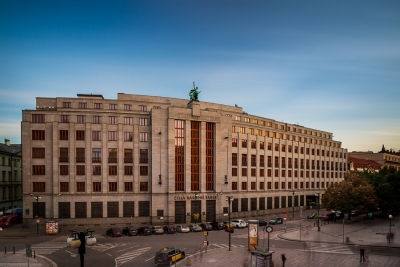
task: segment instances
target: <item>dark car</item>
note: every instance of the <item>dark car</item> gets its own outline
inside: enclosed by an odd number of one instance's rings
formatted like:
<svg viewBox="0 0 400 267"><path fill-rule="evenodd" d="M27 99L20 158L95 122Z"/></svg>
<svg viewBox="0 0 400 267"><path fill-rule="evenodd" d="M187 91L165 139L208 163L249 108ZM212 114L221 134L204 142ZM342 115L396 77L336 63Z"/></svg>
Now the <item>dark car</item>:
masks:
<svg viewBox="0 0 400 267"><path fill-rule="evenodd" d="M124 228L123 227L122 233L123 235L132 236L136 236L138 234L138 230L134 227L132 226L128 226Z"/></svg>
<svg viewBox="0 0 400 267"><path fill-rule="evenodd" d="M211 231L212 229L212 225L209 223L202 223L198 225L202 228L203 231Z"/></svg>
<svg viewBox="0 0 400 267"><path fill-rule="evenodd" d="M266 226L268 224L264 219L260 219L259 222L259 226Z"/></svg>
<svg viewBox="0 0 400 267"><path fill-rule="evenodd" d="M326 213L321 216L322 220L325 221L333 221L335 217L335 213L331 212L332 213Z"/></svg>
<svg viewBox="0 0 400 267"><path fill-rule="evenodd" d="M118 237L122 236L121 230L117 228L111 228L107 230L106 233L108 235L112 237Z"/></svg>
<svg viewBox="0 0 400 267"><path fill-rule="evenodd" d="M152 230L148 227L141 227L139 228L138 229L138 234L141 235L152 235Z"/></svg>
<svg viewBox="0 0 400 267"><path fill-rule="evenodd" d="M175 234L176 232L176 228L173 226L164 226L163 229L165 234Z"/></svg>
<svg viewBox="0 0 400 267"><path fill-rule="evenodd" d="M223 230L224 228L224 224L223 222L215 221L211 223L212 229L215 230Z"/></svg>
<svg viewBox="0 0 400 267"><path fill-rule="evenodd" d="M273 225L278 224L283 224L283 219L280 217L274 217L276 218L272 218L269 222L269 224Z"/></svg>
<svg viewBox="0 0 400 267"><path fill-rule="evenodd" d="M156 265L169 266L170 266L175 262L181 259L185 259L185 253L183 250L179 249L164 247L166 248L161 249L157 251L154 259Z"/></svg>

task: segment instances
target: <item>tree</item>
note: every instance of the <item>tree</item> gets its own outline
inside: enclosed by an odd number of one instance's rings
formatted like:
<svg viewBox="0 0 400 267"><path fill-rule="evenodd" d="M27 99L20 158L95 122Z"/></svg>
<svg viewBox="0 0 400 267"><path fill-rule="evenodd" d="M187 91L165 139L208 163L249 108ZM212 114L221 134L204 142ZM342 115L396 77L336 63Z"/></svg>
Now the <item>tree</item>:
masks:
<svg viewBox="0 0 400 267"><path fill-rule="evenodd" d="M351 211L356 210L363 213L376 210L377 204L378 199L375 194L372 185L368 183L364 173L355 172L347 174L345 178L341 183L332 185L327 189L322 197L322 203L326 208L328 210L339 210L343 212L348 214L349 220L351 216Z"/></svg>

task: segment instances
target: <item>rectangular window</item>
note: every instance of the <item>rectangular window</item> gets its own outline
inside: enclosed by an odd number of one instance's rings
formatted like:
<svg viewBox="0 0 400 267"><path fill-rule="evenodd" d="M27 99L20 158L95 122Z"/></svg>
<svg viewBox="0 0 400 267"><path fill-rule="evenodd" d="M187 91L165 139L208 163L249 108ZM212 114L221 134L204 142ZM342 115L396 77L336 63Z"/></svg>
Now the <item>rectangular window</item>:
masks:
<svg viewBox="0 0 400 267"><path fill-rule="evenodd" d="M45 165L33 165L32 168L32 175L45 175Z"/></svg>
<svg viewBox="0 0 400 267"><path fill-rule="evenodd" d="M109 104L109 109L112 110L117 110L118 108L117 109L117 104Z"/></svg>
<svg viewBox="0 0 400 267"><path fill-rule="evenodd" d="M139 118L139 125L142 126L148 126L149 124L149 119L147 118Z"/></svg>
<svg viewBox="0 0 400 267"><path fill-rule="evenodd" d="M60 134L59 137L60 140L68 140L68 130L60 130L59 133Z"/></svg>
<svg viewBox="0 0 400 267"><path fill-rule="evenodd" d="M124 124L127 125L132 125L133 123L133 118L129 117L124 117Z"/></svg>
<svg viewBox="0 0 400 267"><path fill-rule="evenodd" d="M101 165L93 165L92 167L93 171L92 174L95 175L101 175Z"/></svg>
<svg viewBox="0 0 400 267"><path fill-rule="evenodd" d="M251 168L251 177L256 177L256 168Z"/></svg>
<svg viewBox="0 0 400 267"><path fill-rule="evenodd" d="M101 141L101 131L92 131L92 141Z"/></svg>
<svg viewBox="0 0 400 267"><path fill-rule="evenodd" d="M140 182L140 191L148 191L148 182Z"/></svg>
<svg viewBox="0 0 400 267"><path fill-rule="evenodd" d="M82 109L86 109L87 107L87 103L83 102L79 102L78 104L78 108Z"/></svg>
<svg viewBox="0 0 400 267"><path fill-rule="evenodd" d="M109 192L117 192L117 182L109 182Z"/></svg>
<svg viewBox="0 0 400 267"><path fill-rule="evenodd" d="M232 147L237 147L237 139L236 138L232 138Z"/></svg>
<svg viewBox="0 0 400 267"><path fill-rule="evenodd" d="M117 117L115 116L110 116L109 119L109 124L115 125L119 122L117 122Z"/></svg>
<svg viewBox="0 0 400 267"><path fill-rule="evenodd" d="M76 174L79 175L85 175L85 165L76 165Z"/></svg>
<svg viewBox="0 0 400 267"><path fill-rule="evenodd" d="M94 109L102 109L102 103L94 103Z"/></svg>
<svg viewBox="0 0 400 267"><path fill-rule="evenodd" d="M45 182L33 182L33 192L45 192Z"/></svg>
<svg viewBox="0 0 400 267"><path fill-rule="evenodd" d="M185 137L184 132L184 126L185 122L182 120L175 120L175 175L175 191L184 191L184 167L185 163L184 150L185 149L184 144Z"/></svg>
<svg viewBox="0 0 400 267"><path fill-rule="evenodd" d="M242 188L240 189L244 190L247 190L247 182L242 182Z"/></svg>
<svg viewBox="0 0 400 267"><path fill-rule="evenodd" d="M148 174L148 166L140 166L140 175L143 176L147 176Z"/></svg>
<svg viewBox="0 0 400 267"><path fill-rule="evenodd" d="M84 163L85 161L85 148L76 148L76 162Z"/></svg>
<svg viewBox="0 0 400 267"><path fill-rule="evenodd" d="M251 140L251 147L252 149L256 149L256 141L255 140Z"/></svg>
<svg viewBox="0 0 400 267"><path fill-rule="evenodd" d="M232 182L232 190L238 190L237 186L237 182Z"/></svg>
<svg viewBox="0 0 400 267"><path fill-rule="evenodd" d="M130 104L124 104L124 110L132 110L132 105Z"/></svg>
<svg viewBox="0 0 400 267"><path fill-rule="evenodd" d="M260 188L258 189L263 190L264 190L264 182L260 182Z"/></svg>
<svg viewBox="0 0 400 267"><path fill-rule="evenodd" d="M45 131L43 130L32 130L32 140L45 140Z"/></svg>
<svg viewBox="0 0 400 267"><path fill-rule="evenodd" d="M133 173L133 167L131 166L124 166L124 175L132 175Z"/></svg>
<svg viewBox="0 0 400 267"><path fill-rule="evenodd" d="M32 148L32 158L45 158L45 148Z"/></svg>
<svg viewBox="0 0 400 267"><path fill-rule="evenodd" d="M133 161L133 153L132 149L124 149L124 163L132 163Z"/></svg>
<svg viewBox="0 0 400 267"><path fill-rule="evenodd" d="M115 131L109 131L108 134L108 141L117 141L117 132Z"/></svg>
<svg viewBox="0 0 400 267"><path fill-rule="evenodd" d="M147 111L147 106L141 105L139 105L139 111Z"/></svg>
<svg viewBox="0 0 400 267"><path fill-rule="evenodd" d="M128 192L132 192L133 190L133 183L131 182L125 182L125 191Z"/></svg>
<svg viewBox="0 0 400 267"><path fill-rule="evenodd" d="M264 150L264 142L262 141L260 141L259 145L260 143L260 149L263 150Z"/></svg>
<svg viewBox="0 0 400 267"><path fill-rule="evenodd" d="M93 124L101 124L101 116L93 116Z"/></svg>
<svg viewBox="0 0 400 267"><path fill-rule="evenodd" d="M140 163L148 163L148 149L140 149Z"/></svg>
<svg viewBox="0 0 400 267"><path fill-rule="evenodd" d="M67 182L60 182L60 192L69 192L69 183Z"/></svg>
<svg viewBox="0 0 400 267"><path fill-rule="evenodd" d="M70 166L66 165L60 165L60 175L68 175L69 173L69 169L68 167Z"/></svg>
<svg viewBox="0 0 400 267"><path fill-rule="evenodd" d="M132 141L132 139L133 133L131 132L124 132L124 141Z"/></svg>
<svg viewBox="0 0 400 267"><path fill-rule="evenodd" d="M241 201L241 211L248 211L248 198L242 198Z"/></svg>
<svg viewBox="0 0 400 267"><path fill-rule="evenodd" d="M69 123L69 115L61 115L61 123Z"/></svg>
<svg viewBox="0 0 400 267"><path fill-rule="evenodd" d="M62 107L65 108L71 108L71 102L62 102Z"/></svg>
<svg viewBox="0 0 400 267"><path fill-rule="evenodd" d="M77 122L78 124L82 124L86 123L86 116L84 115L77 115Z"/></svg>
<svg viewBox="0 0 400 267"><path fill-rule="evenodd" d="M150 202L148 201L139 201L139 206L138 204L139 210L139 217L146 217L150 216Z"/></svg>
<svg viewBox="0 0 400 267"><path fill-rule="evenodd" d="M101 192L101 182L93 182L93 192Z"/></svg>
<svg viewBox="0 0 400 267"><path fill-rule="evenodd" d="M148 142L148 133L146 132L140 132L139 137L140 138L139 141L142 142Z"/></svg>
<svg viewBox="0 0 400 267"><path fill-rule="evenodd" d="M251 182L251 190L256 190L256 182Z"/></svg>
<svg viewBox="0 0 400 267"><path fill-rule="evenodd" d="M247 140L246 139L242 139L242 148L247 148Z"/></svg>
<svg viewBox="0 0 400 267"><path fill-rule="evenodd" d="M242 168L242 176L247 176L247 168Z"/></svg>
<svg viewBox="0 0 400 267"><path fill-rule="evenodd" d="M117 166L115 165L110 165L109 168L109 175L117 175Z"/></svg>
<svg viewBox="0 0 400 267"><path fill-rule="evenodd" d="M237 168L232 168L232 176L236 177L237 175Z"/></svg>
<svg viewBox="0 0 400 267"><path fill-rule="evenodd" d="M76 191L79 192L85 192L85 182L77 182L76 185Z"/></svg>
<svg viewBox="0 0 400 267"><path fill-rule="evenodd" d="M77 130L76 133L76 140L85 140L85 131L79 130Z"/></svg>
<svg viewBox="0 0 400 267"><path fill-rule="evenodd" d="M93 148L92 151L92 162L96 163L100 163L101 161L101 148Z"/></svg>
<svg viewBox="0 0 400 267"><path fill-rule="evenodd" d="M108 158L109 156L108 162L111 163L117 163L117 149L115 148L109 148L108 151Z"/></svg>
<svg viewBox="0 0 400 267"><path fill-rule="evenodd" d="M45 123L45 115L43 114L32 114L32 123Z"/></svg>
<svg viewBox="0 0 400 267"><path fill-rule="evenodd" d="M91 210L92 218L103 218L103 202L91 202Z"/></svg>

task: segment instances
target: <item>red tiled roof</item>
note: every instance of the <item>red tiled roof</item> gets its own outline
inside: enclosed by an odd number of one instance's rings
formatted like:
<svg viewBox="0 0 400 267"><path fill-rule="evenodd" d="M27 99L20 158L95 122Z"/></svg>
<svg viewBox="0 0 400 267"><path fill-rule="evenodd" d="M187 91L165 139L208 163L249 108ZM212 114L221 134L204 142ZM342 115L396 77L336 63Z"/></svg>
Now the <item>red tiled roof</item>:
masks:
<svg viewBox="0 0 400 267"><path fill-rule="evenodd" d="M372 160L368 160L359 158L351 157L349 155L348 159L348 163L353 162L354 169L355 168L363 168L370 167L374 169L380 169L382 165Z"/></svg>

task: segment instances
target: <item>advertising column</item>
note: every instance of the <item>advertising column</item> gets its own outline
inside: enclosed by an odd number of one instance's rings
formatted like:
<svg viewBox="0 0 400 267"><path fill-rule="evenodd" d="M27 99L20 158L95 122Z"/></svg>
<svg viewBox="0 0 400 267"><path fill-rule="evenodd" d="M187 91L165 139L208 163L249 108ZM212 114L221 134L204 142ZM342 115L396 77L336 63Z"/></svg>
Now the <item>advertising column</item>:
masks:
<svg viewBox="0 0 400 267"><path fill-rule="evenodd" d="M249 220L248 223L248 250L253 250L257 249L254 247L258 246L258 225L259 221L257 220Z"/></svg>

